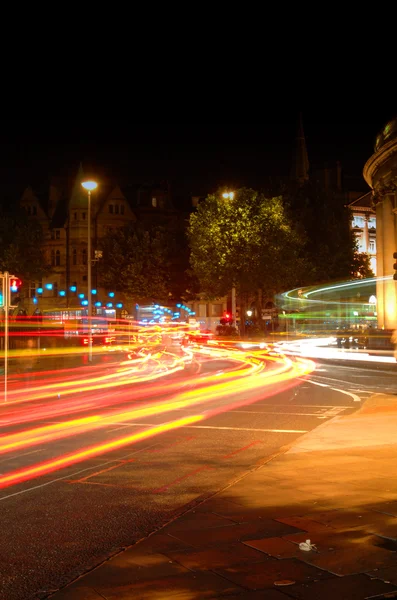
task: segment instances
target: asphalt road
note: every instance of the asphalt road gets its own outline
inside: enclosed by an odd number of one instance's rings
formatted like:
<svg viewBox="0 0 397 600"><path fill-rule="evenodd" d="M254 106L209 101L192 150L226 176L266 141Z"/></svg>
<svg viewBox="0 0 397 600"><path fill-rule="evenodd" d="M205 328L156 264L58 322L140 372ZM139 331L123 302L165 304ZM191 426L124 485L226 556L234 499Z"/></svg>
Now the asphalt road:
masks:
<svg viewBox="0 0 397 600"><path fill-rule="evenodd" d="M255 396L256 402L240 404L242 393L211 402L211 409L216 409L216 414L207 419L98 455L48 474L0 490L0 526L2 534L0 549L0 600L25 600L45 597L123 548L133 544L207 496L211 495L290 444L304 433L313 429L332 417L353 412L374 392L397 393L397 376L392 372L374 371L319 363L312 374L288 388L282 383L273 385L271 395ZM0 455L0 475L26 468L47 460L135 433L144 428L197 414L197 407L183 407L171 412L118 422L113 420L105 427ZM7 422L8 407L0 407L0 422L2 434L22 431L27 425ZM192 392L190 377L178 373L169 378L182 390ZM203 363L201 375L222 372L226 365L220 361ZM56 419L48 417L33 424L43 427L79 416L70 412ZM50 398L32 407L31 421L38 409L55 404L58 399Z"/></svg>

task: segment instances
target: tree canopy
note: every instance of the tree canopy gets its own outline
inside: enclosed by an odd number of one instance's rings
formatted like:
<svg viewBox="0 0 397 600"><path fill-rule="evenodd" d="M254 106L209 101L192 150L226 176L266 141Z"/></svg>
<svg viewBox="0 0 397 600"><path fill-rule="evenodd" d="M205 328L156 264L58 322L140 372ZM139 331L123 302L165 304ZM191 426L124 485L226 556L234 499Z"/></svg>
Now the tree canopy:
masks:
<svg viewBox="0 0 397 600"><path fill-rule="evenodd" d="M27 217L26 212L22 209L7 209L0 207L0 271L8 271L9 273L19 277L22 281L35 280L39 279L45 275L49 268L45 261L44 254L42 250L43 234L40 224L34 221L30 222Z"/></svg>
<svg viewBox="0 0 397 600"><path fill-rule="evenodd" d="M167 270L168 264L163 232L159 229L148 231L139 223L131 223L125 227L111 232L101 240L101 247L103 251L103 258L99 261L98 268L101 284L105 287L123 292L129 299L152 299L161 300L166 298L168 294L168 274Z"/></svg>
<svg viewBox="0 0 397 600"><path fill-rule="evenodd" d="M317 283L335 280L340 280L361 277L374 276L365 254L357 252L357 243L355 235L350 226L351 218L351 213L340 194L327 190L313 182L307 182L304 186L286 193L284 197L291 210L298 228L304 233L306 238L305 249L308 267L305 278L305 284Z"/></svg>
<svg viewBox="0 0 397 600"><path fill-rule="evenodd" d="M254 293L260 288L269 296L279 291L300 284L305 265L302 254L303 238L298 234L285 210L281 197L268 198L263 194L251 189L243 188L235 193L233 198L223 198L221 193L210 195L199 206L196 212L191 215L188 230L188 237L191 250L191 265L201 285L201 290L210 297L223 296L235 285L240 293Z"/></svg>

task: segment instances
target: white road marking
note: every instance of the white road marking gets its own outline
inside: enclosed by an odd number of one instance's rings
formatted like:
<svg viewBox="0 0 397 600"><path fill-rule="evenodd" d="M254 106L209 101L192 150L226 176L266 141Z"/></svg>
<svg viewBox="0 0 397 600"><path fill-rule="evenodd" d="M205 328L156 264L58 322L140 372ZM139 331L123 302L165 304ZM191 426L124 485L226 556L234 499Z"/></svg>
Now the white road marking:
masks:
<svg viewBox="0 0 397 600"><path fill-rule="evenodd" d="M235 427L210 426L186 425L179 428L180 429L186 428L191 429L191 428L200 429L226 430L237 431L252 431L263 432L286 433L307 433L307 430L270 429L243 428ZM158 426L158 424L138 423L130 423L129 426L132 427L151 427Z"/></svg>
<svg viewBox="0 0 397 600"><path fill-rule="evenodd" d="M28 492L43 488L48 486L54 483L62 481L66 479L71 479L80 474L91 470L106 466L106 465L118 462L138 453L143 452L147 450L160 445L159 441L158 443L151 445L123 456L120 458L110 460L103 463L82 469L72 474L69 474L64 476L39 485L23 490L8 495L0 498L0 502L1 501L17 496L24 494Z"/></svg>
<svg viewBox="0 0 397 600"><path fill-rule="evenodd" d="M322 387L326 387L334 391L350 396L353 400L355 402L361 402L361 398L352 392L347 391L336 388L334 388L327 384L323 384L318 382L316 382L310 379L304 381L308 381L314 385L320 386ZM338 380L331 380L333 381L337 381L341 382Z"/></svg>
<svg viewBox="0 0 397 600"><path fill-rule="evenodd" d="M352 398L354 402L361 402L361 398L352 392L347 391L338 389L336 388L329 388L332 389L334 391L350 396Z"/></svg>
<svg viewBox="0 0 397 600"><path fill-rule="evenodd" d="M19 454L9 458L0 460L0 463L11 461L21 457L26 456L44 451L44 449L36 449L38 450L31 451L23 454Z"/></svg>

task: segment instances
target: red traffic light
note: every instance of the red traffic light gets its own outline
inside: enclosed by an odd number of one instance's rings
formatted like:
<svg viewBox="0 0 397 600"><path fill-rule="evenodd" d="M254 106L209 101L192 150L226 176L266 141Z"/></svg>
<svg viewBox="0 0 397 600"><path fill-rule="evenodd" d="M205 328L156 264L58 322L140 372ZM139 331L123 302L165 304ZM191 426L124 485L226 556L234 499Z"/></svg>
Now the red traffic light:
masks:
<svg viewBox="0 0 397 600"><path fill-rule="evenodd" d="M22 285L22 281L18 278L10 278L9 283L10 281L10 288L12 292L17 292L21 286Z"/></svg>
<svg viewBox="0 0 397 600"><path fill-rule="evenodd" d="M229 319L230 318L230 314L229 313L225 313L224 318Z"/></svg>

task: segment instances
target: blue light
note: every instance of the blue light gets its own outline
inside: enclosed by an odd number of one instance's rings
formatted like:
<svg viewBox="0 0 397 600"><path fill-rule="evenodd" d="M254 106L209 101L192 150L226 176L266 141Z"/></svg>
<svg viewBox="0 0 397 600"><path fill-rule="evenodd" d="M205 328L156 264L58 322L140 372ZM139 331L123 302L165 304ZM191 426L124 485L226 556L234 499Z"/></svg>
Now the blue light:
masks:
<svg viewBox="0 0 397 600"><path fill-rule="evenodd" d="M60 291L59 292L59 296L63 297L66 296L66 291L62 290Z"/></svg>
<svg viewBox="0 0 397 600"><path fill-rule="evenodd" d="M136 308L138 311L139 307L139 304L136 304L135 306L135 310Z"/></svg>
<svg viewBox="0 0 397 600"><path fill-rule="evenodd" d="M108 308L112 308L113 306L113 304L109 302L109 303L106 304L107 309Z"/></svg>
<svg viewBox="0 0 397 600"><path fill-rule="evenodd" d="M108 296L111 298L113 298L115 295L115 293L113 292L109 292Z"/></svg>
<svg viewBox="0 0 397 600"><path fill-rule="evenodd" d="M71 286L70 289L71 292L75 292L77 291L77 287L75 286Z"/></svg>
<svg viewBox="0 0 397 600"><path fill-rule="evenodd" d="M34 297L33 299L33 303L36 304L38 303L38 299Z"/></svg>
<svg viewBox="0 0 397 600"><path fill-rule="evenodd" d="M101 301L100 303L99 301L95 303L96 308L97 307L101 307L102 303L101 305Z"/></svg>
<svg viewBox="0 0 397 600"><path fill-rule="evenodd" d="M53 284L49 283L45 285L46 289L48 290L52 290L53 288Z"/></svg>
<svg viewBox="0 0 397 600"><path fill-rule="evenodd" d="M18 287L16 286L11 286L10 288L12 292L16 292L18 291Z"/></svg>
<svg viewBox="0 0 397 600"><path fill-rule="evenodd" d="M179 303L177 304L176 305L177 308L181 308L183 306Z"/></svg>
<svg viewBox="0 0 397 600"><path fill-rule="evenodd" d="M194 316L196 315L196 312L191 312L191 315Z"/></svg>
<svg viewBox="0 0 397 600"><path fill-rule="evenodd" d="M117 305L116 303L116 308L117 308L121 309L123 306L123 304L122 303L118 303Z"/></svg>
<svg viewBox="0 0 397 600"><path fill-rule="evenodd" d="M84 297L84 293L80 293L79 295L78 293L78 297L81 299L85 298Z"/></svg>
<svg viewBox="0 0 397 600"><path fill-rule="evenodd" d="M160 307L157 303L154 307L157 309L161 308Z"/></svg>
<svg viewBox="0 0 397 600"><path fill-rule="evenodd" d="M82 306L88 306L88 300L82 300L82 303L81 301Z"/></svg>
<svg viewBox="0 0 397 600"><path fill-rule="evenodd" d="M43 289L44 288L40 287L36 289L36 291L38 294L42 294L43 293Z"/></svg>
<svg viewBox="0 0 397 600"><path fill-rule="evenodd" d="M97 291L98 290L95 289L91 290L91 292L94 296L95 295L97 294Z"/></svg>

